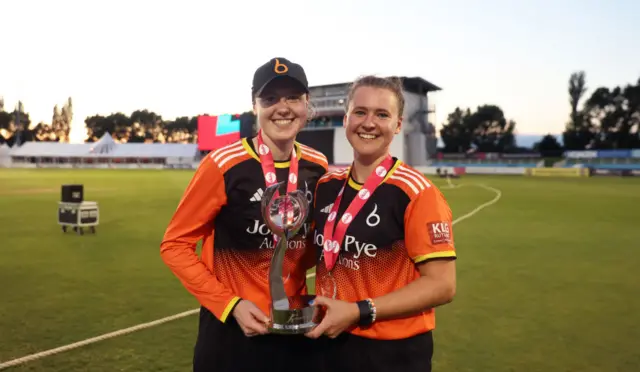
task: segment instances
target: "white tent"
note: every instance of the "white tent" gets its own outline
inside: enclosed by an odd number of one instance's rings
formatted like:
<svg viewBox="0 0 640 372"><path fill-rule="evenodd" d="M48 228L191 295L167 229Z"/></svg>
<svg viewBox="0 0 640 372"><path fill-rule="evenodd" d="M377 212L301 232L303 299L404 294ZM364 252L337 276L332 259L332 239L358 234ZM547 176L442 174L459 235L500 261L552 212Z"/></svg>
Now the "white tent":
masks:
<svg viewBox="0 0 640 372"><path fill-rule="evenodd" d="M12 151L11 155L13 158L22 157L29 157L40 158L44 157L61 158L89 156L92 144L87 143L83 144L73 144L57 142L35 142L29 141L18 147Z"/></svg>
<svg viewBox="0 0 640 372"><path fill-rule="evenodd" d="M11 164L11 156L10 158L11 149L7 144L3 144L1 145L0 146L0 167L9 167Z"/></svg>
<svg viewBox="0 0 640 372"><path fill-rule="evenodd" d="M105 133L97 142L91 143L75 144L55 142L27 142L12 151L11 156L14 164L34 164L34 166L54 166L59 163L66 166L81 167L93 164L98 164L102 167L118 167L133 168L140 164L168 165L174 167L191 166L197 159L198 151L197 144L153 143L116 143L109 134Z"/></svg>
<svg viewBox="0 0 640 372"><path fill-rule="evenodd" d="M109 154L116 147L116 143L107 131L96 143L92 144L90 151L93 154Z"/></svg>

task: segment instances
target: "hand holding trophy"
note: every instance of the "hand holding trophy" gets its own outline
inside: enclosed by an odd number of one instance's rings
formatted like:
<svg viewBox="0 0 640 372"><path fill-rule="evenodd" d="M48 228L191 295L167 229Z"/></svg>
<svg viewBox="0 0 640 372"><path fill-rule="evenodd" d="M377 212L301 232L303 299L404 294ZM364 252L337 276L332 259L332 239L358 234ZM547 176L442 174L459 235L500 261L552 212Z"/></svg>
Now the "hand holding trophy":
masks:
<svg viewBox="0 0 640 372"><path fill-rule="evenodd" d="M315 296L311 295L302 295L294 297L287 296L284 285L283 276L283 266L289 240L293 238L303 225L309 215L309 207L308 202L303 192L299 190L286 193L286 185L283 181L268 187L263 194L261 206L264 220L276 239L274 251L269 272L269 285L271 301L271 309L269 329L270 333L287 334L302 334L308 332L316 325L313 320L314 314L314 307L308 304Z"/></svg>

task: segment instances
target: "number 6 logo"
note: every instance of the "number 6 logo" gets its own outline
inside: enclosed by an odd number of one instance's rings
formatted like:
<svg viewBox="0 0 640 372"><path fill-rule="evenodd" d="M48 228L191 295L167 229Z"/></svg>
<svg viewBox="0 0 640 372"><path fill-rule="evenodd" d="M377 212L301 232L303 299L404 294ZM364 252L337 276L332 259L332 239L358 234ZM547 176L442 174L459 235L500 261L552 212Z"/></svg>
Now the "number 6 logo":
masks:
<svg viewBox="0 0 640 372"><path fill-rule="evenodd" d="M373 227L377 226L380 222L380 216L376 213L377 209L377 204L374 204L374 208L373 210L368 216L365 222L369 227Z"/></svg>

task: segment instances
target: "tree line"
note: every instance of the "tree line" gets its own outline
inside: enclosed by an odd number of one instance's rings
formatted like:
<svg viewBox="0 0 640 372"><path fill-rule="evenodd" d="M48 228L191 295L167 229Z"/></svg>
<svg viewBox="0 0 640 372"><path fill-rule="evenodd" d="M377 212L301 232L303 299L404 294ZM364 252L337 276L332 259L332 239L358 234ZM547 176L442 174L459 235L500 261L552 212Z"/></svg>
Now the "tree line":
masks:
<svg viewBox="0 0 640 372"><path fill-rule="evenodd" d="M555 136L548 134L533 146L533 150L551 156L555 156L565 150L606 149L625 149L640 148L640 77L634 85L610 87L598 87L580 108L580 104L587 90L585 71L579 71L571 74L568 84L568 100L571 112L562 134L563 146L558 142ZM512 120L508 120L500 107L493 105L483 105L474 110L457 108L449 114L440 132L445 152L464 152L472 149L483 152L510 152L517 151L514 133L517 124Z"/></svg>
<svg viewBox="0 0 640 372"><path fill-rule="evenodd" d="M634 85L618 86L611 89L607 87L598 87L584 103L582 109L577 109L587 89L585 72L581 71L571 75L568 90L571 109L571 116L563 135L563 141L567 149L572 150L597 149L625 149L640 148L640 77Z"/></svg>
<svg viewBox="0 0 640 372"><path fill-rule="evenodd" d="M565 150L604 149L621 149L640 148L640 77L634 85L610 87L599 87L581 104L587 89L585 71L572 73L568 82L568 101L571 111L562 135L564 147L557 141L555 136L548 134L533 146L533 150L554 157ZM449 114L439 133L444 146L443 151L456 153L472 151L489 152L516 152L524 150L517 146L515 135L516 121L507 118L500 106L487 104L478 107L474 110L459 107ZM197 116L185 116L170 120L163 119L160 114L147 110L137 110L129 115L120 112L107 115L94 115L85 119L89 142L96 141L105 133L129 142L151 142L165 141L168 135L177 132L188 134L183 141L195 142L197 133ZM28 113L21 101L11 113L4 110L4 102L0 99L0 142L12 142L2 135L17 136L24 141L39 140L64 140L64 136L39 136L47 125L42 122L33 127ZM61 111L55 106L52 122L67 132L72 112L70 98ZM255 118L252 111L239 114L242 128L255 126Z"/></svg>

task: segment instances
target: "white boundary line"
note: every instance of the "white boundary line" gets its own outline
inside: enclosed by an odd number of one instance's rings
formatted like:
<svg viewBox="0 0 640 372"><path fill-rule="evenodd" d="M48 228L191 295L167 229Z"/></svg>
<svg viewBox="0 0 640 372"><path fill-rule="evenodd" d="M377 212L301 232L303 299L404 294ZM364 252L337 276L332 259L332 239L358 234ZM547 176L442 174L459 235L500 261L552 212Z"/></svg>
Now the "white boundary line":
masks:
<svg viewBox="0 0 640 372"><path fill-rule="evenodd" d="M20 358L11 360L7 362L0 363L0 369L4 369L10 367L25 363L30 361L66 351L100 341L130 333L143 329L148 328L167 322L195 314L200 310L198 308L193 310L187 311L147 323L140 324L129 328L123 329L92 338L81 341L64 346L37 353Z"/></svg>
<svg viewBox="0 0 640 372"><path fill-rule="evenodd" d="M148 328L198 313L200 309L198 308L146 323L141 324L102 335L60 347L33 354L23 357L0 363L0 370L19 365L27 362L63 352L104 340L134 332L140 330ZM471 211L459 217L452 222L453 225L473 216L482 210L498 202L502 196L502 192L497 189L477 183L477 186L493 192L497 195L491 200L482 204ZM454 185L450 184L450 188L457 188L463 186L462 184ZM311 273L306 276L308 278L315 277L315 273Z"/></svg>
<svg viewBox="0 0 640 372"><path fill-rule="evenodd" d="M481 184L476 184L474 185L493 192L497 195L493 199L480 205L474 209L472 211L461 216L452 222L452 226L460 222L473 216L482 210L496 203L500 200L502 196L502 192L498 189L488 186ZM461 187L466 185L461 184L454 186L456 188Z"/></svg>
<svg viewBox="0 0 640 372"><path fill-rule="evenodd" d="M462 186L462 184L453 184L450 177L448 176L446 177L447 183L447 185L446 186L442 186L441 189L451 189L458 188Z"/></svg>

